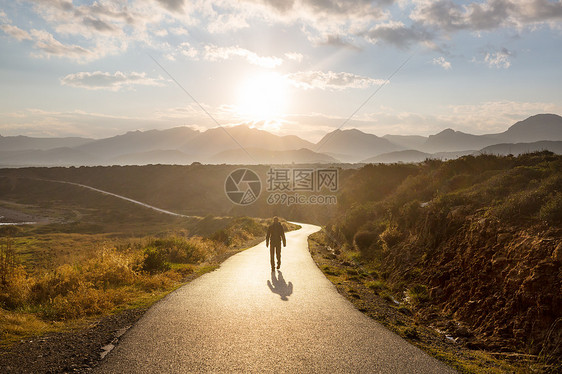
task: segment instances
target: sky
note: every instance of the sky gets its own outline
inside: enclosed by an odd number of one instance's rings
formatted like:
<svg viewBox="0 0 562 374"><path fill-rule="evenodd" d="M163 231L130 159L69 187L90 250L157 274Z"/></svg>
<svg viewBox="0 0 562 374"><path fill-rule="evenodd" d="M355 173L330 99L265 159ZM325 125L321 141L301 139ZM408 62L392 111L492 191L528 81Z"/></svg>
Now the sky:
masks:
<svg viewBox="0 0 562 374"><path fill-rule="evenodd" d="M372 134L431 135L447 128L477 134L502 132L516 122L538 113L562 114L562 2L554 0L484 0L480 1L422 0L236 0L138 0L130 1L108 0L91 1L69 0L0 0L0 136L19 135L46 137L78 136L103 138L131 131L191 126L201 130L218 126L248 125L282 135L293 134L314 142L332 130L355 128Z"/></svg>

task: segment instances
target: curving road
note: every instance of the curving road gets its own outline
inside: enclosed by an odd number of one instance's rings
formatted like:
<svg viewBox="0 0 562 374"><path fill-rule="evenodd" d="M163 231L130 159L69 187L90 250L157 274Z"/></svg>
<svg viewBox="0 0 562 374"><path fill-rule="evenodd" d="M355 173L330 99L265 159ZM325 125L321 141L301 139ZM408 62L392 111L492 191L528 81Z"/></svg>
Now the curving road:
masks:
<svg viewBox="0 0 562 374"><path fill-rule="evenodd" d="M384 328L355 309L322 274L307 251L307 237L320 227L304 224L302 229L287 234L287 247L283 249L281 272L270 273L269 252L263 243L230 258L217 270L201 277L172 293L151 308L139 322L125 334L120 343L93 372L100 373L254 372L328 373L448 373L454 371Z"/></svg>

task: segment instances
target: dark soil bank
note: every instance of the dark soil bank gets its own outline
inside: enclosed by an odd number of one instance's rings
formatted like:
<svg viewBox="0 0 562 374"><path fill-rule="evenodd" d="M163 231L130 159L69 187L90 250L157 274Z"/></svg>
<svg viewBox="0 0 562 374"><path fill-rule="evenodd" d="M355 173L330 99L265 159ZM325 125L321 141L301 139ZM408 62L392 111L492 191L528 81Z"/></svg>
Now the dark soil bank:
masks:
<svg viewBox="0 0 562 374"><path fill-rule="evenodd" d="M88 371L99 363L105 351L102 347L108 349L110 344L116 344L120 336L140 318L147 309L139 309L127 310L118 314L108 316L82 330L50 334L43 336L24 340L2 351L0 355L0 373L82 373Z"/></svg>

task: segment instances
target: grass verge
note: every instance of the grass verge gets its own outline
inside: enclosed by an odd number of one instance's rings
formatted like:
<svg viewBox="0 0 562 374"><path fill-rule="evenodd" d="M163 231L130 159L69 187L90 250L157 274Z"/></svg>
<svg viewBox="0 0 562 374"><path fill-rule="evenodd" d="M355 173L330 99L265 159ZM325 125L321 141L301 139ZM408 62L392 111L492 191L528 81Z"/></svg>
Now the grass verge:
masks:
<svg viewBox="0 0 562 374"><path fill-rule="evenodd" d="M343 248L337 253L325 244L325 239L322 231L310 236L308 241L310 253L317 265L342 294L359 310L416 346L462 373L509 373L552 372L553 368L542 365L537 361L538 357L530 355L512 355L499 352L492 352L479 349L471 349L457 342L450 336L434 327L423 323L423 318L417 314L415 304L422 302L427 298L427 290L423 287L411 287L406 294L412 302L399 302L391 284L385 281L385 274L380 275L356 262L349 260L355 258L349 249Z"/></svg>

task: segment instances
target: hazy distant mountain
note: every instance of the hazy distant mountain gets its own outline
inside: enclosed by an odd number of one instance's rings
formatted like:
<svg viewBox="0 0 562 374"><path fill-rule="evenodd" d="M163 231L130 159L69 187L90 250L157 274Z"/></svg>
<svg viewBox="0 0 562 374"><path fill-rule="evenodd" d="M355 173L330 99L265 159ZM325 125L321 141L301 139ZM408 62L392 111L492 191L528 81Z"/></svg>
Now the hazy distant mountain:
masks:
<svg viewBox="0 0 562 374"><path fill-rule="evenodd" d="M497 139L483 135L473 135L450 129L446 129L435 135L430 135L427 140L423 145L421 149L424 151L432 153L465 150L470 150L479 149L497 143Z"/></svg>
<svg viewBox="0 0 562 374"><path fill-rule="evenodd" d="M219 127L200 132L188 127L178 127L165 130L132 131L125 134L99 140L83 138L37 138L22 136L0 137L0 166L31 166L131 164L187 164L194 161L218 163L285 163L345 162L352 163L361 161L378 162L417 162L426 158L449 159L477 152L507 154L516 154L546 149L559 153L557 141L562 141L562 117L554 114L539 114L516 123L503 133L482 135L475 135L447 129L429 137L417 136L386 135L381 137L354 129L334 131L325 135L316 145L294 135L280 136L245 125L223 128ZM251 160L241 147L256 152L255 160Z"/></svg>
<svg viewBox="0 0 562 374"><path fill-rule="evenodd" d="M427 153L415 150L406 150L402 151L398 151L386 153L372 157L362 161L362 163L396 163L400 162L407 163L414 163L421 162L428 158L433 158L432 154Z"/></svg>
<svg viewBox="0 0 562 374"><path fill-rule="evenodd" d="M479 151L475 150L463 150L465 151L460 151L440 152L434 153L431 158L436 159L442 160L446 160L455 159L464 156L474 154Z"/></svg>
<svg viewBox="0 0 562 374"><path fill-rule="evenodd" d="M341 154L356 162L381 154L399 150L404 148L392 143L388 140L372 134L368 134L356 129L342 130L338 129L324 136L316 145L312 150L328 154Z"/></svg>
<svg viewBox="0 0 562 374"><path fill-rule="evenodd" d="M416 149L420 149L427 140L428 138L424 136L414 135L391 135L387 134L382 137L386 139L393 143L406 149L414 150Z"/></svg>
<svg viewBox="0 0 562 374"><path fill-rule="evenodd" d="M525 143L508 143L498 144L486 147L476 153L483 154L506 155L510 154L516 155L533 152L547 150L557 154L562 154L562 141L537 141L539 142Z"/></svg>
<svg viewBox="0 0 562 374"><path fill-rule="evenodd" d="M80 150L65 147L46 150L34 150L12 151L0 151L0 166L68 166L72 165L76 166L83 165L93 165L100 164L100 160Z"/></svg>
<svg viewBox="0 0 562 374"><path fill-rule="evenodd" d="M522 121L517 122L504 132L495 134L479 135L468 134L450 129L447 129L435 135L429 136L426 142L419 148L411 147L423 151L433 153L437 152L479 149L500 143L526 143L544 140L562 140L562 117L554 114L540 114L528 118Z"/></svg>
<svg viewBox="0 0 562 374"><path fill-rule="evenodd" d="M502 143L529 143L543 140L562 141L562 117L554 114L538 114L516 123L503 133L495 134L492 135L493 138L501 140Z"/></svg>
<svg viewBox="0 0 562 374"><path fill-rule="evenodd" d="M183 145L179 149L185 153L204 156L210 156L222 151L239 149L241 146L247 149L252 148L258 148L276 151L288 150L292 150L304 148L312 149L313 144L294 135L280 136L261 130L244 125L223 128L219 127L210 129L189 140Z"/></svg>
<svg viewBox="0 0 562 374"><path fill-rule="evenodd" d="M35 150L46 150L66 147L70 148L82 145L92 141L92 139L77 137L53 138L40 138L24 136L8 136L4 137L0 135L0 151L12 151Z"/></svg>
<svg viewBox="0 0 562 374"><path fill-rule="evenodd" d="M132 131L125 134L98 140L76 147L80 150L91 154L95 156L109 160L122 155L146 152L156 150L172 150L177 149L191 139L200 134L200 132L188 127L178 127L165 130Z"/></svg>
<svg viewBox="0 0 562 374"><path fill-rule="evenodd" d="M340 161L328 155L314 152L309 149L305 148L297 150L275 151L267 150L256 148L247 148L248 153L241 149L237 149L224 151L203 160L206 163L220 164L224 163L237 164L280 164L303 163L339 163Z"/></svg>
<svg viewBox="0 0 562 374"><path fill-rule="evenodd" d="M136 165L159 164L172 164L183 165L190 164L197 159L178 150L154 150L152 151L134 153L118 156L110 160L107 164L116 165Z"/></svg>

